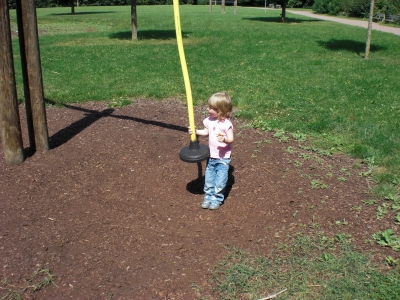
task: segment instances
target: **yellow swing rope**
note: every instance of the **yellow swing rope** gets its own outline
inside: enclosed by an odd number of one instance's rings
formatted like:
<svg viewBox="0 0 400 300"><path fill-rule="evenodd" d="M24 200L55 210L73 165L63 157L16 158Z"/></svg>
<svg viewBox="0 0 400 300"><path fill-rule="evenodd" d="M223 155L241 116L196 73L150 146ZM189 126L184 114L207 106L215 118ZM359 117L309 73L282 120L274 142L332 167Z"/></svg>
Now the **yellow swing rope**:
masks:
<svg viewBox="0 0 400 300"><path fill-rule="evenodd" d="M194 120L193 104L192 97L191 87L187 67L184 51L183 45L181 28L180 21L179 4L179 0L173 0L174 13L176 34L178 49L184 81L186 92L188 112L189 122L190 127L193 132L190 137L192 141L196 141L195 125Z"/></svg>

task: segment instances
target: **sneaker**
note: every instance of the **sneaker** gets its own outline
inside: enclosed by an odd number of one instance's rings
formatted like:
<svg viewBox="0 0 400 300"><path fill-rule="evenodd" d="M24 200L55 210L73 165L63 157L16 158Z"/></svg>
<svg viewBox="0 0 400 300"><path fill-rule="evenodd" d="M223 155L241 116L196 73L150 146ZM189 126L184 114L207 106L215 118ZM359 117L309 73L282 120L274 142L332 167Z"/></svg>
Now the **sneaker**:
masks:
<svg viewBox="0 0 400 300"><path fill-rule="evenodd" d="M201 204L201 206L204 210L205 209L209 208L211 204L211 202L205 201Z"/></svg>
<svg viewBox="0 0 400 300"><path fill-rule="evenodd" d="M220 204L216 203L211 203L208 208L211 210L217 210L220 206Z"/></svg>

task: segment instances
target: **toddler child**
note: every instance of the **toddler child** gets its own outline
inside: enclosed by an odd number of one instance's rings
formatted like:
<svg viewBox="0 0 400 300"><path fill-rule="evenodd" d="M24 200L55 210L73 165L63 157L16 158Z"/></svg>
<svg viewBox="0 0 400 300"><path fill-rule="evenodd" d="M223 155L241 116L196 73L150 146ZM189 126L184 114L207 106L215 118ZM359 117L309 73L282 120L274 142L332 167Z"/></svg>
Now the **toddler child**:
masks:
<svg viewBox="0 0 400 300"><path fill-rule="evenodd" d="M200 130L196 130L196 134L200 136L208 136L209 140L210 156L207 162L205 174L205 178L204 193L205 191L204 201L201 205L202 208L214 210L218 209L224 200L224 193L228 178L228 173L231 160L232 144L234 140L233 126L229 118L232 111L232 101L228 94L224 92L219 92L209 97L208 102L208 109L209 117L203 120L204 129ZM192 134L192 130L189 127L189 134Z"/></svg>

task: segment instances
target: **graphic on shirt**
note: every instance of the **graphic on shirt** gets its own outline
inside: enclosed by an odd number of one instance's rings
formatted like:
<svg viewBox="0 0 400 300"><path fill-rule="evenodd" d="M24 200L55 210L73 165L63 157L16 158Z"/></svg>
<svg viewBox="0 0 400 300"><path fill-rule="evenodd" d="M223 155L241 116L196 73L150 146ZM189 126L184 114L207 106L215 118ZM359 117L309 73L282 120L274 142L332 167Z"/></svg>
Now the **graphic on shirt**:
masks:
<svg viewBox="0 0 400 300"><path fill-rule="evenodd" d="M210 157L215 158L227 158L231 157L232 144L228 144L224 142L221 142L218 140L220 136L225 137L228 130L233 129L232 122L228 119L219 120L209 117L203 120L204 126L209 129L209 139Z"/></svg>

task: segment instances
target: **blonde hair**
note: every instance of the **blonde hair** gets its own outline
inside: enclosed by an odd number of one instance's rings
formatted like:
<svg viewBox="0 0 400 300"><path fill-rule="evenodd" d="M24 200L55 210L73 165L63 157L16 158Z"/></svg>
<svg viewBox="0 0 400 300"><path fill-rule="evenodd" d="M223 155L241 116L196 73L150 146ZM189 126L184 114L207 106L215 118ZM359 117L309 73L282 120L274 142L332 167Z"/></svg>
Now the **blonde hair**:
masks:
<svg viewBox="0 0 400 300"><path fill-rule="evenodd" d="M227 93L225 92L219 92L212 95L208 98L208 105L218 111L217 117L219 120L230 117L232 110L232 103L231 99Z"/></svg>

